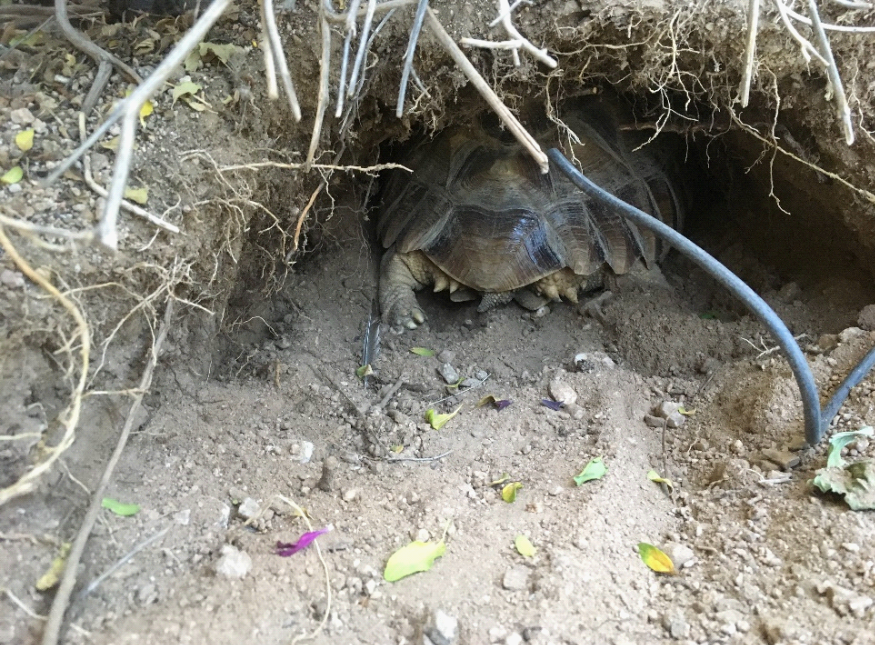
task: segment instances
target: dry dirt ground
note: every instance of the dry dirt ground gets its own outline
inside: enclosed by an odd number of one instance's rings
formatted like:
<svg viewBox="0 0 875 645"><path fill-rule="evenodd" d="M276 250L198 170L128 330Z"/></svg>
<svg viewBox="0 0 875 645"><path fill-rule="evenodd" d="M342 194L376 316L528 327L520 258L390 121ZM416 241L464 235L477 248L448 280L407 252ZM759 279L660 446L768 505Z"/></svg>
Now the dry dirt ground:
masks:
<svg viewBox="0 0 875 645"><path fill-rule="evenodd" d="M430 322L404 335L383 334L380 357L366 387L355 375L376 284L367 210L377 177L334 174L313 209L304 234L306 254L288 253L297 218L321 180L284 171L234 174L223 184L207 157L184 156L183 150L204 149L219 165L264 159L299 160L310 131L270 133L287 115L240 90L259 92L260 56L250 50L228 69L213 62L192 73L211 109L197 112L161 93L139 139L132 183L150 187L149 208L185 229L178 237L125 217L119 254L88 247L65 251L42 248L4 228L18 251L86 312L93 336L92 363L76 440L35 490L0 507L0 643L38 643L54 592L36 590L35 583L77 531L131 403L121 390L136 387L169 291L181 300L153 380L107 494L141 508L130 518L102 512L84 554L62 637L63 643L289 643L311 634L314 643L617 643L875 643L875 516L814 492L808 482L825 461L825 445L801 451L802 409L790 369L760 325L687 260L672 253L662 267L669 289L624 282L594 316L562 302L541 318L512 305L484 314L440 295L421 295ZM800 339L824 397L875 343L870 237L859 219L872 216L851 191L803 167L766 159L747 174L759 152L739 144L724 165L693 171L693 181L718 184L703 193L690 233L763 295ZM92 225L101 207L76 170L48 189L34 182L76 145L75 109L94 75L89 61L68 59L56 36L0 60L0 170L21 162L29 173L21 184L2 187L2 215L78 230ZM60 440L60 415L76 379L78 345L62 308L22 275L8 251L0 255L0 486L10 486ZM117 33L90 27L94 38L132 57L143 72L176 37L172 23L146 18ZM430 570L389 584L382 575L389 554L412 540L444 540L447 549ZM379 137L361 134L379 125L402 132L379 98L362 107L355 159L374 164ZM852 431L875 421L875 379L869 377L853 392L833 428ZM246 6L219 27L210 40L246 45L254 38L255 11ZM304 508L314 528L332 527L314 546L287 558L275 554L276 542L294 542L308 527L279 495ZM319 43L306 40L300 66L302 103L313 112ZM455 77L428 76L437 93L405 128L442 119L433 101L452 101ZM638 558L638 542L656 544L676 559L679 575L656 575ZM291 44L315 24L309 4L281 18ZM578 3L545 4L530 11L580 21L599 14ZM836 143L817 150L824 161L849 163L860 185L875 168L851 161ZM663 403L681 404L689 414L678 428L647 417ZM608 466L606 477L576 487L572 478L595 456ZM113 151L100 147L90 159L99 181L108 182ZM577 399L556 412L540 403L561 387ZM424 422L425 410L458 410L440 431ZM404 50L407 22L401 22L379 52ZM13 144L17 132L32 127L38 144L24 154ZM521 482L515 502L505 502L496 480ZM538 551L526 559L513 548L516 536L526 535ZM722 149L720 143L691 149L691 166ZM875 444L861 440L850 447L853 457L875 457ZM492 3L469 3L466 20L493 13ZM107 91L101 113L127 86L116 78ZM502 410L476 404L486 394L513 402ZM472 387L447 387L445 363ZM651 468L673 481L673 490L647 479ZM254 202L267 205L279 219L275 224ZM770 189L794 214L780 213ZM436 356L416 356L411 347L429 348ZM832 221L818 219L826 201ZM730 174L738 192L723 191ZM715 18L732 7L712 6Z"/></svg>

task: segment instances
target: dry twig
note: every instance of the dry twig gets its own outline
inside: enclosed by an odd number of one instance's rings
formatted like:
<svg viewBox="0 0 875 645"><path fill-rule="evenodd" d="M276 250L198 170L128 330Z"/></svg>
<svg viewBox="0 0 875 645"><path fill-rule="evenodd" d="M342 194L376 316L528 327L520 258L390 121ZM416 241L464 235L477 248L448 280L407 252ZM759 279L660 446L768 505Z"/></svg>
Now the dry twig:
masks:
<svg viewBox="0 0 875 645"><path fill-rule="evenodd" d="M427 8L428 25L440 43L458 66L505 124L511 132L528 151L538 164L545 174L549 170L548 159L537 142L525 129L480 74L451 37L443 27L431 8Z"/></svg>
<svg viewBox="0 0 875 645"><path fill-rule="evenodd" d="M70 22L67 11L67 0L55 0L55 18L63 34L72 45L89 56L97 63L106 62L110 63L126 75L133 83L141 83L142 79L132 68L115 56L104 50L89 39L83 34L74 28Z"/></svg>
<svg viewBox="0 0 875 645"><path fill-rule="evenodd" d="M326 1L320 3L320 25L322 41L322 49L320 63L320 79L317 108L311 140L306 159L306 164L308 168L312 165L319 143L329 96L330 59L331 49L331 40L330 27L326 17L325 5Z"/></svg>
<svg viewBox="0 0 875 645"><path fill-rule="evenodd" d="M413 58L425 15L426 9L428 9L428 0L419 0L408 42L407 48L404 59L404 63L396 107L396 117L400 118L403 116L406 91L408 82L412 68Z"/></svg>
<svg viewBox="0 0 875 645"><path fill-rule="evenodd" d="M740 100L742 107L747 107L749 101L750 87L752 78L756 47L756 39L758 26L760 7L760 0L749 0L748 7L748 25L747 40L744 71L740 89Z"/></svg>
<svg viewBox="0 0 875 645"><path fill-rule="evenodd" d="M558 64L556 60L547 54L547 50L537 48L517 30L512 21L512 12L521 2L515 2L513 6L509 5L508 0L498 0L499 16L490 24L490 28L501 22L510 40L499 42L468 38L464 38L460 41L463 45L483 48L502 49L512 49L515 66L519 67L521 63L518 52L519 49L523 49L538 60L552 69L556 68Z"/></svg>
<svg viewBox="0 0 875 645"><path fill-rule="evenodd" d="M302 117L301 112L283 47L276 24L273 5L273 0L260 0L262 25L264 34L263 39L267 45L264 49L268 86L268 98L275 99L279 97L276 88L275 74L278 69L289 104L295 121L299 122Z"/></svg>

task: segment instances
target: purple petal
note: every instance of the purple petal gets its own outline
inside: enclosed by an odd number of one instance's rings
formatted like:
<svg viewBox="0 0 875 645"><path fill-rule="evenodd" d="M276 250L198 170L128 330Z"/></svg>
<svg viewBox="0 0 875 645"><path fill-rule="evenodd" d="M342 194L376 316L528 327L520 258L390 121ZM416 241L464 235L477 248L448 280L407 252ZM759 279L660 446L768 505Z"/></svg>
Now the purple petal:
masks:
<svg viewBox="0 0 875 645"><path fill-rule="evenodd" d="M500 411L509 406L512 404L512 400L498 400L494 402L494 404L495 408Z"/></svg>
<svg viewBox="0 0 875 645"><path fill-rule="evenodd" d="M555 401L548 399L542 399L541 402L542 405L551 409L552 410L557 411L564 407L564 402L559 401Z"/></svg>
<svg viewBox="0 0 875 645"><path fill-rule="evenodd" d="M312 543L319 536L331 530L330 526L314 531L305 533L294 543L289 543L277 542L276 549L277 555L284 557L290 556L304 549Z"/></svg>

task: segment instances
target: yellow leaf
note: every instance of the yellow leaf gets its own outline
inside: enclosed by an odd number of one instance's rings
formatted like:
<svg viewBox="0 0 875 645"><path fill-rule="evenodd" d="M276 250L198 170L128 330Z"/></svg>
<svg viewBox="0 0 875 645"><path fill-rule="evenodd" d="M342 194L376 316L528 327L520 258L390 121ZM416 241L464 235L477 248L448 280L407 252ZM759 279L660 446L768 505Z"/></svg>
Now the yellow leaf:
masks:
<svg viewBox="0 0 875 645"><path fill-rule="evenodd" d="M677 572L673 563L669 556L656 547L647 543L642 542L638 544L639 554L643 562L652 570L659 573L664 573L676 576Z"/></svg>
<svg viewBox="0 0 875 645"><path fill-rule="evenodd" d="M388 560L384 572L384 579L390 582L394 582L414 573L430 570L435 560L445 554L446 546L445 541L441 540L437 542L430 542L414 541L396 551Z"/></svg>
<svg viewBox="0 0 875 645"><path fill-rule="evenodd" d="M661 477L655 470L650 470L647 474L647 478L652 481L656 483L660 483L666 485L669 489L673 490L674 484L672 480L665 478Z"/></svg>
<svg viewBox="0 0 875 645"><path fill-rule="evenodd" d="M425 419L431 426L434 430L439 430L451 419L458 413L461 408L461 405L451 413L447 414L439 414L433 409L428 409L425 413Z"/></svg>
<svg viewBox="0 0 875 645"><path fill-rule="evenodd" d="M32 149L34 138L34 129L29 129L20 132L16 135L15 140L16 146L23 152L27 152Z"/></svg>
<svg viewBox="0 0 875 645"><path fill-rule="evenodd" d="M124 197L129 200L137 203L143 205L147 202L148 196L148 188L139 188L135 189L131 188L125 188Z"/></svg>
<svg viewBox="0 0 875 645"><path fill-rule="evenodd" d="M54 587L59 583L60 577L63 573L66 565L66 559L71 549L71 543L64 543L62 544L57 557L52 562L48 570L36 581L35 586L38 591L46 591Z"/></svg>
<svg viewBox="0 0 875 645"><path fill-rule="evenodd" d="M141 125L145 125L144 119L152 114L154 110L154 104L149 100L147 100L140 109L139 113L139 117Z"/></svg>
<svg viewBox="0 0 875 645"><path fill-rule="evenodd" d="M119 142L119 136L115 136L108 140L100 143L100 146L105 149L115 151L117 150Z"/></svg>
<svg viewBox="0 0 875 645"><path fill-rule="evenodd" d="M7 184L14 184L19 182L23 177L23 169L19 166L15 166L5 173L4 175L0 176L0 182Z"/></svg>
<svg viewBox="0 0 875 645"><path fill-rule="evenodd" d="M205 110L206 106L202 103L196 101L191 98L187 97L182 97L181 101L185 102L188 106L196 111L200 112Z"/></svg>
<svg viewBox="0 0 875 645"><path fill-rule="evenodd" d="M501 492L501 496L504 501L508 503L513 503L516 499L518 489L519 491L522 487L522 484L519 482L512 482L507 484L503 487Z"/></svg>
<svg viewBox="0 0 875 645"><path fill-rule="evenodd" d="M531 542L525 535L518 535L515 539L515 547L519 554L525 557L531 557L538 551Z"/></svg>

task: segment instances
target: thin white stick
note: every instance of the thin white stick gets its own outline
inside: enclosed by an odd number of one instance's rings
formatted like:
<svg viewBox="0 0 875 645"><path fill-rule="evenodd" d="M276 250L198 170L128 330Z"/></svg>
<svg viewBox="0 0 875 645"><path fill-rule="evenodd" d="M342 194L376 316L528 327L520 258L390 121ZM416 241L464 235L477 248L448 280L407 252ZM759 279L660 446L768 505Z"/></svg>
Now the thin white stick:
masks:
<svg viewBox="0 0 875 645"><path fill-rule="evenodd" d="M272 0L261 0L264 29L277 65L280 76L295 121L299 122L302 117L300 108L288 66L282 43L277 28Z"/></svg>
<svg viewBox="0 0 875 645"><path fill-rule="evenodd" d="M801 52L806 63L810 62L814 57L824 68L828 66L828 62L817 50L814 45L800 34L791 21L788 14L788 9L782 0L774 0L783 24L792 37L801 45Z"/></svg>
<svg viewBox="0 0 875 645"><path fill-rule="evenodd" d="M858 26L848 25L839 25L828 23L821 23L821 27L827 31L831 31L857 33L871 33L875 32L875 27ZM788 7L786 9L789 16L798 21L809 26L813 26L813 20L804 16L793 10Z"/></svg>
<svg viewBox="0 0 875 645"><path fill-rule="evenodd" d="M502 10L499 14L489 25L490 28L493 28L499 24L522 4L525 2L527 4L532 4L527 0L516 0L513 4L509 6L507 10Z"/></svg>
<svg viewBox="0 0 875 645"><path fill-rule="evenodd" d="M516 39L521 41L524 49L537 59L551 68L556 68L558 64L556 60L548 55L546 49L538 49L527 39L521 35L512 22L512 18L510 14L510 7L507 0L498 0L500 11L504 15L502 19L502 24L505 30L512 39Z"/></svg>
<svg viewBox="0 0 875 645"><path fill-rule="evenodd" d="M503 41L491 41L464 37L460 41L460 45L489 49L520 49L524 44L520 41L515 40Z"/></svg>
<svg viewBox="0 0 875 645"><path fill-rule="evenodd" d="M419 0L412 27L410 33L408 44L404 59L404 63L396 107L396 117L401 118L404 112L404 105L407 85L412 67L413 58L424 18L426 10L428 9L428 0Z"/></svg>
<svg viewBox="0 0 875 645"><path fill-rule="evenodd" d="M313 131L306 161L308 167L312 164L320 141L321 131L328 102L330 65L331 41L330 27L325 15L324 1L320 4L322 43L322 50L320 62L320 80L318 102Z"/></svg>
<svg viewBox="0 0 875 645"><path fill-rule="evenodd" d="M354 64L348 87L348 97L351 98L355 95L358 81L358 78L368 46L371 26L377 5L376 0L369 0L365 15L361 38L356 58Z"/></svg>
<svg viewBox="0 0 875 645"><path fill-rule="evenodd" d="M375 10L381 12L388 11L413 4L418 0L387 0L376 5ZM335 13L332 8L326 6L326 17L330 22L337 23L345 23L348 15ZM360 10L356 17L363 17L367 10Z"/></svg>
<svg viewBox="0 0 875 645"><path fill-rule="evenodd" d="M117 231L115 227L129 171L138 117L141 108L146 102L164 83L203 38L229 5L232 0L216 0L189 30L147 79L141 84L125 99L118 106L101 126L63 162L55 170L46 181L50 183L55 180L92 146L115 121L123 118L115 166L103 215L97 229L98 240L112 250L117 250Z"/></svg>
<svg viewBox="0 0 875 645"><path fill-rule="evenodd" d="M747 107L749 102L750 91L756 48L756 42L760 9L760 0L749 0L748 7L748 21L747 44L745 58L745 66L740 88L740 99L742 107Z"/></svg>
<svg viewBox="0 0 875 645"><path fill-rule="evenodd" d="M832 0L833 3L837 4L846 8L853 9L866 9L871 10L875 7L872 3L860 1L852 0Z"/></svg>
<svg viewBox="0 0 875 645"><path fill-rule="evenodd" d="M430 28L440 43L458 66L484 98L512 133L528 151L538 164L544 174L549 171L549 160L540 147L536 140L530 135L474 67L452 38L443 27L431 8L428 8L426 17Z"/></svg>
<svg viewBox="0 0 875 645"><path fill-rule="evenodd" d="M815 0L808 0L809 10L812 22L812 27L818 37L821 51L828 62L827 73L834 90L834 98L836 102L836 109L843 128L847 144L852 145L855 139L850 111L836 62L828 39L821 23Z"/></svg>

